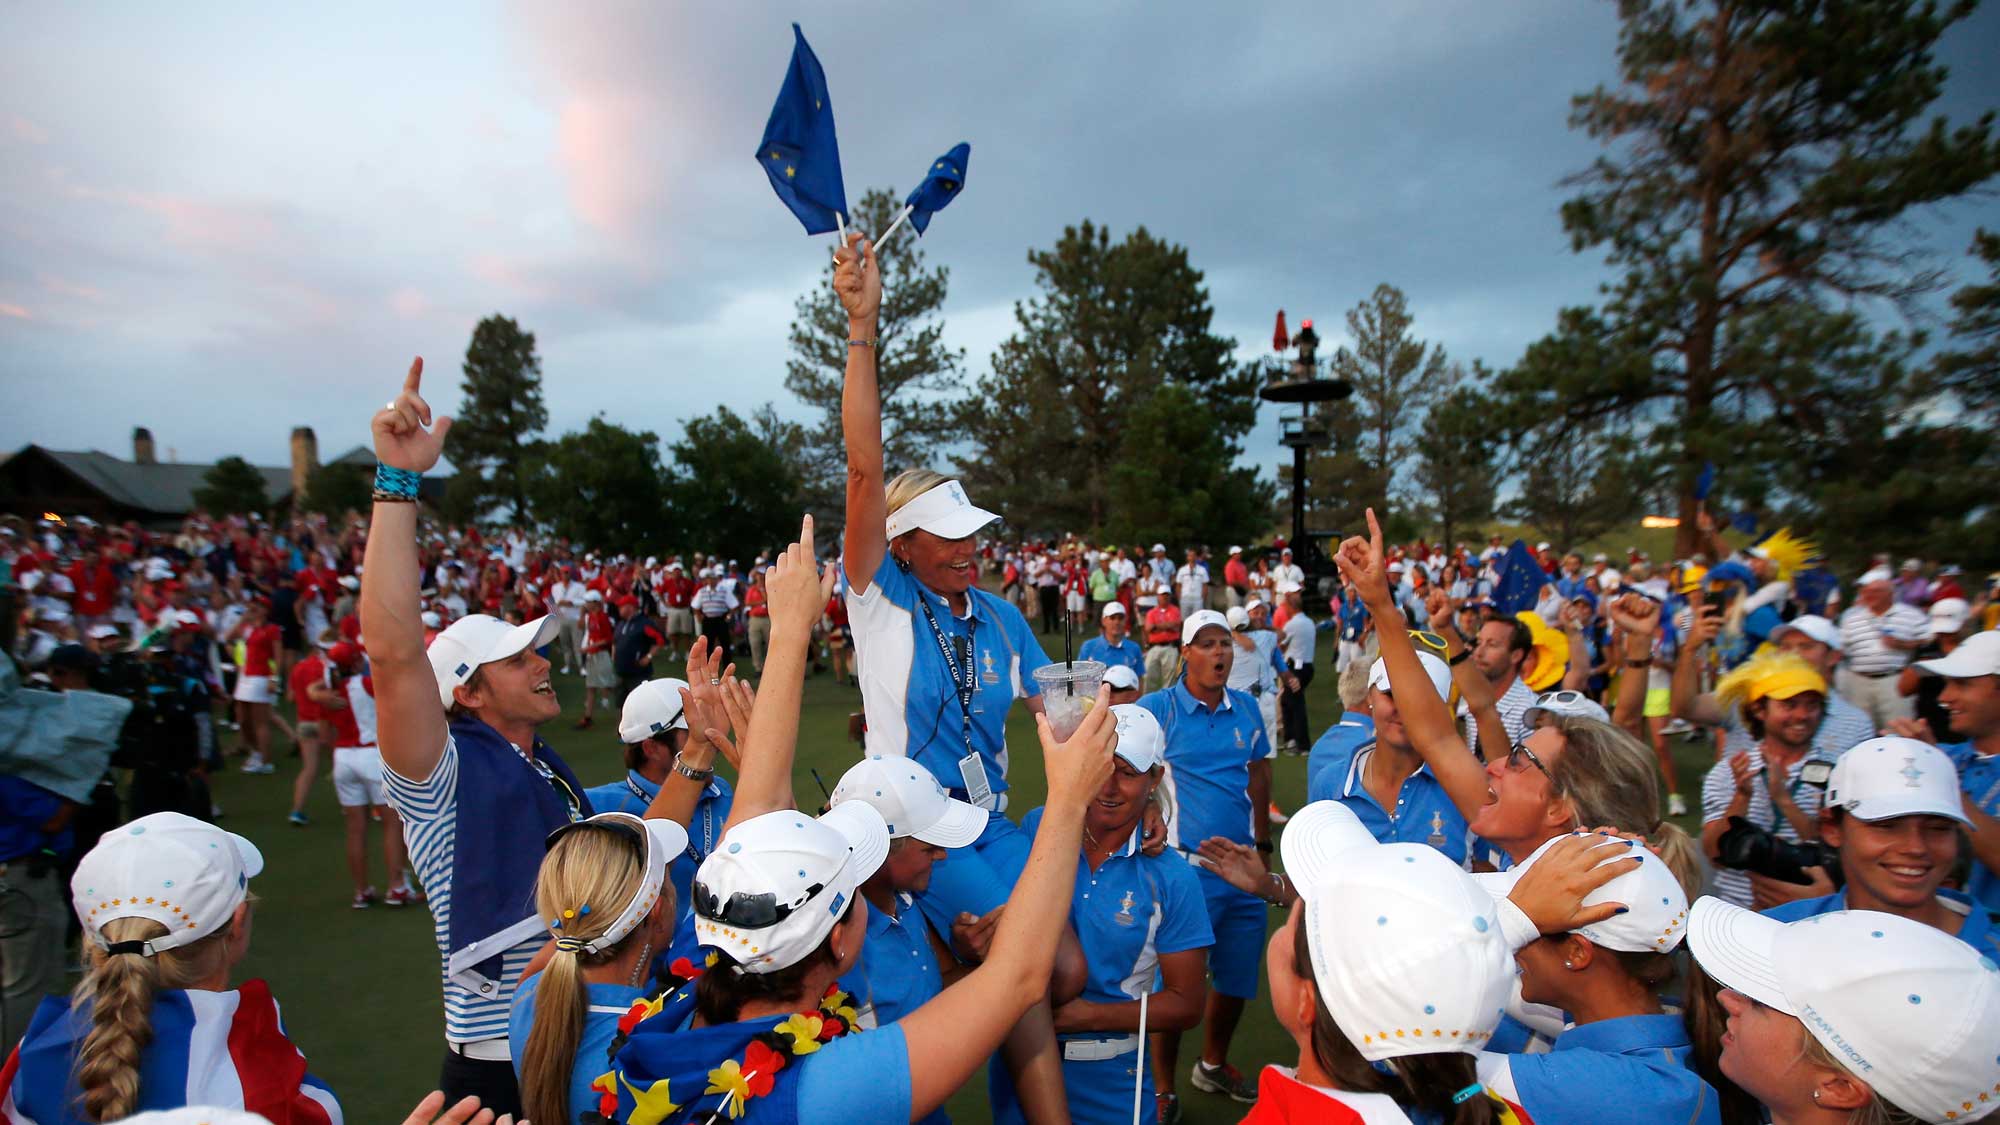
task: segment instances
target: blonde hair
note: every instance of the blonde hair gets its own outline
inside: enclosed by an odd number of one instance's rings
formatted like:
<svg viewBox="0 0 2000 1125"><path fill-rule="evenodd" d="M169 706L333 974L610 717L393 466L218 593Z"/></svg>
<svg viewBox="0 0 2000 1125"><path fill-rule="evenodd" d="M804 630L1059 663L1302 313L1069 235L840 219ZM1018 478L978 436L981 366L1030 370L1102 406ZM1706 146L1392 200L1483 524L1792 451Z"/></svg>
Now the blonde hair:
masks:
<svg viewBox="0 0 2000 1125"><path fill-rule="evenodd" d="M139 1106L141 1062L144 1050L152 1041L151 1010L157 991L189 988L228 969L228 944L237 927L234 917L223 928L198 940L147 956L137 952L111 953L85 938L89 951L89 968L72 993L74 1007L88 1006L91 1026L76 1054L75 1083L80 1092L83 1117L96 1122L118 1121L135 1113ZM127 917L109 920L99 931L107 942L145 941L168 935L163 924L147 918Z"/></svg>
<svg viewBox="0 0 2000 1125"><path fill-rule="evenodd" d="M1652 751L1626 730L1594 719L1556 715L1552 725L1565 736L1565 750L1548 769L1557 795L1568 804L1580 828L1607 826L1642 835L1674 875L1691 902L1700 895L1702 884L1702 865L1692 839L1679 826L1661 818L1657 763Z"/></svg>
<svg viewBox="0 0 2000 1125"><path fill-rule="evenodd" d="M892 514L913 500L937 486L958 479L930 469L916 468L904 471L888 482L885 489L885 514Z"/></svg>
<svg viewBox="0 0 2000 1125"><path fill-rule="evenodd" d="M562 918L559 938L589 939L603 936L644 887L644 843L622 828L586 823L564 834L548 851L536 880L536 907L542 919ZM575 1120L567 1100L587 1015L588 991L582 969L614 961L641 930L641 926L611 947L590 954L558 947L540 975L533 1022L521 1058L520 1087L525 1120L563 1122ZM673 887L669 881L660 888L660 909L671 915L675 908Z"/></svg>

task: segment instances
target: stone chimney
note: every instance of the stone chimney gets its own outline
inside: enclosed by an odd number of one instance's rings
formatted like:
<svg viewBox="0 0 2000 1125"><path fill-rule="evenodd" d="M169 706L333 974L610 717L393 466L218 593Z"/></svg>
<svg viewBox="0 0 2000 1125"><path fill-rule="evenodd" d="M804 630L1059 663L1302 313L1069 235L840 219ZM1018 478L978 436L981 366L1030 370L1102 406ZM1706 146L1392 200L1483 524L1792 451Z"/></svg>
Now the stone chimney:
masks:
<svg viewBox="0 0 2000 1125"><path fill-rule="evenodd" d="M294 507L305 498L307 488L307 481L310 475L319 465L316 435L310 427L297 427L292 430L290 441L292 486Z"/></svg>
<svg viewBox="0 0 2000 1125"><path fill-rule="evenodd" d="M136 426L132 435L133 459L135 463L145 465L157 464L154 439L148 428Z"/></svg>

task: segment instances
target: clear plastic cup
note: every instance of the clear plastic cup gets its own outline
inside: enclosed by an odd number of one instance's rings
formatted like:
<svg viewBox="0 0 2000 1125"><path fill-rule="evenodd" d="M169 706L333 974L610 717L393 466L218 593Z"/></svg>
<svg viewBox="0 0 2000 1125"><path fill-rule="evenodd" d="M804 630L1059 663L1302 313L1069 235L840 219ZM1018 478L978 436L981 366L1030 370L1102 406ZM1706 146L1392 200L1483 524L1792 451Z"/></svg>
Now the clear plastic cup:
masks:
<svg viewBox="0 0 2000 1125"><path fill-rule="evenodd" d="M1033 677L1040 688L1045 705L1045 714L1057 741L1067 740L1077 728L1093 706L1107 666L1101 661L1077 660L1072 662L1055 662L1034 670Z"/></svg>

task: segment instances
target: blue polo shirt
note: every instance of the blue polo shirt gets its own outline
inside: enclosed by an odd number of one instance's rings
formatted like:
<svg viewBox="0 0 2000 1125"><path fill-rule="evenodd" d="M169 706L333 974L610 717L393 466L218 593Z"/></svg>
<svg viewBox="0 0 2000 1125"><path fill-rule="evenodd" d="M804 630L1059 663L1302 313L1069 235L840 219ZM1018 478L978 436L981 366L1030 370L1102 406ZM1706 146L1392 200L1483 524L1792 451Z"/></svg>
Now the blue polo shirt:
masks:
<svg viewBox="0 0 2000 1125"><path fill-rule="evenodd" d="M66 855L73 846L73 832L67 827L54 835L45 835L40 829L68 803L64 798L40 786L12 775L0 775L0 863L11 862L47 849L56 855Z"/></svg>
<svg viewBox="0 0 2000 1125"><path fill-rule="evenodd" d="M1563 1032L1547 1054L1480 1054L1476 1057L1479 1077L1492 1091L1521 1106L1538 1125L1592 1125L1612 1121L1637 1125L1720 1125L1716 1092L1689 1067L1691 1044L1680 1015L1644 1015L1614 1018L1573 1027Z"/></svg>
<svg viewBox="0 0 2000 1125"><path fill-rule="evenodd" d="M617 1032L617 1023L646 992L640 988L608 983L588 983L586 1018L569 1081L568 1101L572 1122L581 1122L583 1113L594 1111L598 1105L598 1095L590 1085L609 1068L608 1049ZM517 1079L533 1022L541 973L523 979L514 996L508 1022L508 1041Z"/></svg>
<svg viewBox="0 0 2000 1125"><path fill-rule="evenodd" d="M1165 733L1165 753L1171 797L1176 812L1168 844L1193 849L1208 838L1218 836L1243 844L1253 844L1250 798L1247 791L1250 763L1266 758L1270 748L1257 701L1245 692L1225 689L1221 704L1214 709L1196 700L1180 678L1169 688L1142 696L1136 703L1156 716Z"/></svg>
<svg viewBox="0 0 2000 1125"><path fill-rule="evenodd" d="M1983 812L1990 816L2000 816L2000 755L1984 755L1977 753L1969 741L1940 747L1952 760L1958 771L1961 791ZM1971 898L1988 910L2000 910L2000 875L1974 858L1966 890Z"/></svg>
<svg viewBox="0 0 2000 1125"><path fill-rule="evenodd" d="M1192 866L1171 851L1148 857L1140 848L1141 832L1136 827L1124 844L1093 872L1079 854L1070 916L1088 965L1088 978L1080 998L1097 1003L1125 1002L1155 990L1157 956L1208 947L1214 943L1201 887ZM1044 810L1038 807L1023 818L1022 831L1032 837L1038 829ZM1084 1038L1103 1037L1093 1032Z"/></svg>
<svg viewBox="0 0 2000 1125"><path fill-rule="evenodd" d="M909 756L928 768L955 797L967 795L958 762L966 756L966 737L958 693L932 620L956 659L963 659L962 638L970 635L975 683L970 737L992 790L997 794L1008 789L1004 725L1013 700L1040 694L1031 673L1050 662L1025 619L1011 604L976 587L968 591L968 617L955 617L944 597L928 590L886 553L863 593L856 594L852 574L847 599L850 626L857 651L864 654L858 669L867 721L867 753Z"/></svg>
<svg viewBox="0 0 2000 1125"><path fill-rule="evenodd" d="M1370 756L1376 752L1374 739L1345 750L1328 747L1322 785L1329 798L1343 803L1381 843L1398 842L1425 844L1437 848L1455 863L1464 863L1467 844L1467 823L1426 763L1403 781L1394 808L1384 808L1363 784L1363 772Z"/></svg>
<svg viewBox="0 0 2000 1125"><path fill-rule="evenodd" d="M1374 739L1374 724L1371 716L1365 713L1348 711L1313 744L1306 763L1308 802L1334 799L1348 763L1357 750Z"/></svg>
<svg viewBox="0 0 2000 1125"><path fill-rule="evenodd" d="M1129 668L1143 679L1145 673L1143 652L1138 644L1128 636L1114 648L1100 635L1084 642L1077 654L1077 659L1103 661L1107 666L1122 665Z"/></svg>
<svg viewBox="0 0 2000 1125"><path fill-rule="evenodd" d="M712 776L698 800L688 827L689 844L685 851L669 863L669 880L675 890L677 912L685 917L691 910L690 886L697 868L718 843L733 804L733 789L719 776ZM623 812L642 817L661 787L629 769L624 780L590 788L586 792L592 807L599 812Z"/></svg>
<svg viewBox="0 0 2000 1125"><path fill-rule="evenodd" d="M2000 928L1996 928L1992 912L1965 894L1947 889L1939 889L1937 897L1949 911L1962 916L1963 921L1956 936L1983 954L2000 961ZM1762 912L1766 916L1787 923L1849 909L1844 890L1831 895L1779 904Z"/></svg>
<svg viewBox="0 0 2000 1125"><path fill-rule="evenodd" d="M913 1012L943 989L942 976L923 916L909 895L899 895L899 912L895 916L870 904L859 972L847 974L842 983L854 996L865 1018L872 1013L874 1026L885 1026Z"/></svg>

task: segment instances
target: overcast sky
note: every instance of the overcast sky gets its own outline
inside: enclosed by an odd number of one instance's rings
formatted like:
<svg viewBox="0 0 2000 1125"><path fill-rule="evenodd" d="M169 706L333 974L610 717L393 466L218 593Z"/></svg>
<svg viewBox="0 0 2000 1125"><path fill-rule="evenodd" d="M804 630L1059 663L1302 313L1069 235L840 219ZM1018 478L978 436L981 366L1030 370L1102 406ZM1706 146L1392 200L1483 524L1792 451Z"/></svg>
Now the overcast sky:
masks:
<svg viewBox="0 0 2000 1125"><path fill-rule="evenodd" d="M1384 280L1409 293L1420 335L1502 367L1604 278L1596 258L1572 255L1558 225L1559 179L1596 152L1565 124L1570 96L1615 77L1615 11L1609 2L854 4L834 5L571 3L288 6L9 3L0 25L0 450L31 443L128 454L131 427L150 426L163 456L284 463L291 426L314 426L326 457L365 441L368 414L393 392L412 353L427 357L431 403L450 412L471 326L499 310L538 335L552 434L597 414L672 439L684 419L724 401L745 412L768 400L802 417L781 384L793 300L825 265L830 239L808 239L774 197L752 155L801 20L829 76L850 199L880 184L906 191L933 157L961 139L974 145L965 195L933 223L927 252L952 269L946 331L976 377L1034 283L1024 255L1087 216L1120 235L1139 225L1187 246L1244 358L1267 353L1276 308L1339 341L1342 314ZM1953 76L1943 108L1961 118L2000 104L2000 13L1988 7L1945 41ZM1962 253L1974 225L2000 225L1991 200L1959 205L1930 222L1941 263L1970 278ZM1266 407L1248 457L1275 466L1275 409Z"/></svg>

